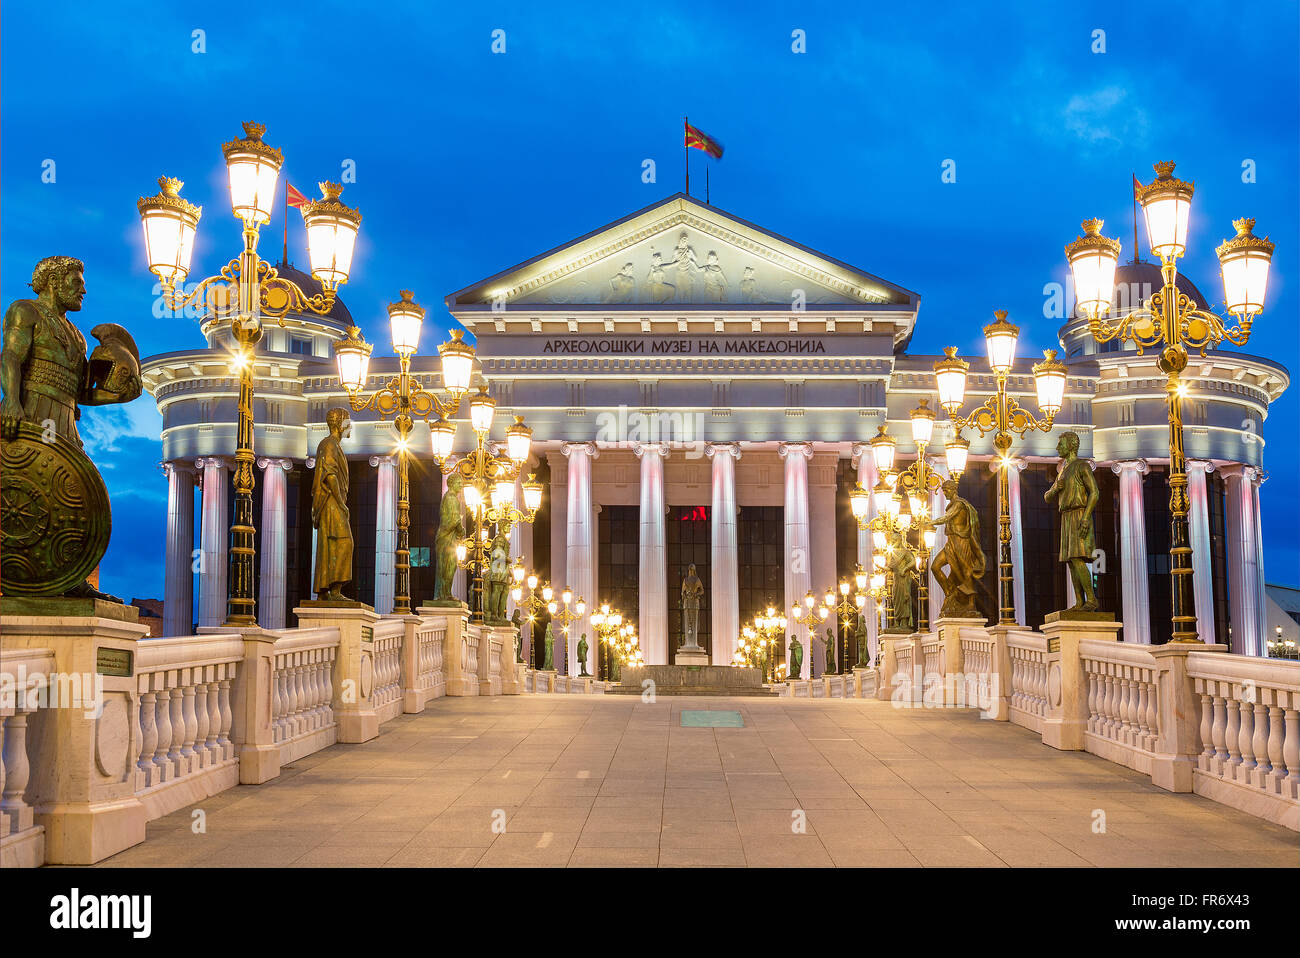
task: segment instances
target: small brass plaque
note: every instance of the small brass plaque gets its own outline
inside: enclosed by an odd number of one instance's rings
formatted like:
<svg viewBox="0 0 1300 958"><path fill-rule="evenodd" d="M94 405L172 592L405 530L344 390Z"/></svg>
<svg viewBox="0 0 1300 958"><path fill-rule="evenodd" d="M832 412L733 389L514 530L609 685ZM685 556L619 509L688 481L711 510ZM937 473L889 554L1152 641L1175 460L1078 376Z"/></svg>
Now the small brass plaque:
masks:
<svg viewBox="0 0 1300 958"><path fill-rule="evenodd" d="M361 640L364 642L373 642L373 628L369 626L361 626Z"/></svg>
<svg viewBox="0 0 1300 958"><path fill-rule="evenodd" d="M1047 650L1048 653L1060 653L1060 637L1052 637L1048 639Z"/></svg>
<svg viewBox="0 0 1300 958"><path fill-rule="evenodd" d="M117 677L130 677L133 673L133 654L130 650L100 647L96 649L96 669L98 674Z"/></svg>

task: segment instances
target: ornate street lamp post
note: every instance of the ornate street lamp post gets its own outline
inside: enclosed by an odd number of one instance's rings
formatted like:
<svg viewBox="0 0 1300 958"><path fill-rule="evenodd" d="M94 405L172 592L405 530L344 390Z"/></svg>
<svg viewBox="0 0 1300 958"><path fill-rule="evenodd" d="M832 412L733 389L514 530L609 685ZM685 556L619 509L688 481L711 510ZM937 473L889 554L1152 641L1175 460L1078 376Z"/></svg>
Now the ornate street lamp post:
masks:
<svg viewBox="0 0 1300 958"><path fill-rule="evenodd" d="M409 546L409 495L408 458L412 453L409 439L416 415L427 423L432 413L443 419L454 416L468 387L473 351L456 336L440 348L444 389L448 395L445 400L424 389L410 373L411 359L417 348L425 310L413 301L413 292L401 290L399 302L387 306L394 350L399 354L399 373L381 389L367 396L363 394L372 346L365 341L358 327L351 327L345 339L334 343L340 380L347 392L353 410L377 409L382 420L393 414L398 437L397 538L395 553L394 613L401 614L411 613Z"/></svg>
<svg viewBox="0 0 1300 958"><path fill-rule="evenodd" d="M264 125L245 121L244 136L224 145L233 214L243 223L243 251L217 274L203 279L189 294L177 293L187 279L201 208L179 197L183 180L161 177L159 194L136 202L143 226L149 268L159 279L167 307L174 311L200 302L214 323L229 322L235 346L232 359L239 376L234 484L235 495L229 564L227 625L255 625L253 490L254 485L253 352L262 337L264 316L281 323L286 312L312 312L323 316L333 308L337 287L347 281L361 214L339 202L342 186L321 182L322 198L300 207L308 235L308 250L312 276L321 283L322 293L310 296L257 255L260 226L269 223L283 159L281 151L263 142Z"/></svg>
<svg viewBox="0 0 1300 958"><path fill-rule="evenodd" d="M567 660L568 643L571 638L570 629L573 622L583 617L586 613L586 603L582 596L578 596L575 603L572 591L566 587L559 596L559 604L553 598L547 602L547 610L553 621L559 621L565 640L566 664ZM569 606L573 603L572 612Z"/></svg>
<svg viewBox="0 0 1300 958"><path fill-rule="evenodd" d="M1038 420L1007 392L1007 380L1015 359L1019 328L1008 321L1006 311L997 310L994 322L984 327L988 361L996 380L996 391L968 415L962 415L969 364L956 356L956 347L945 347L945 358L933 364L940 401L958 431L970 427L978 430L981 436L993 431L998 464L1000 624L1015 624L1014 590L1010 543L1011 539L1008 468L1013 434L1022 437L1031 430L1050 431L1062 404L1066 380L1066 366L1055 358L1055 350L1044 350L1044 359L1033 366L1038 405L1045 418ZM951 469L954 454L964 462L968 447L950 445L948 452Z"/></svg>
<svg viewBox="0 0 1300 958"><path fill-rule="evenodd" d="M517 606L524 610L529 630L529 668L535 668L536 646L535 628L542 611L547 610L553 599L553 590L549 583L541 584L537 574L524 568L521 560L517 559L512 571L513 584L511 596Z"/></svg>
<svg viewBox="0 0 1300 958"><path fill-rule="evenodd" d="M895 624L897 612L892 605L893 575L888 559L894 548L892 540L896 537L905 539L913 521L912 514L902 511L903 495L897 488L899 477L893 470L895 440L887 434L886 427L882 425L877 436L871 440L873 457L881 477L870 494L859 483L850 491L850 507L860 530L872 532L874 570L884 575L886 630ZM868 519L869 503L868 494L876 501L876 515Z"/></svg>
<svg viewBox="0 0 1300 958"><path fill-rule="evenodd" d="M484 609L484 582L490 550L489 527L495 524L504 536L516 522L533 523L542 498L542 487L532 475L523 485L524 510L515 506L515 483L530 453L532 432L518 415L507 430L506 455L501 457L488 447L487 439L494 417L496 402L488 395L485 387L481 386L479 392L469 400L471 425L476 437L476 448L458 459L451 459L456 428L442 416L431 427L433 454L443 474L457 472L463 480L462 498L474 521L474 532L457 546L458 565L471 571L473 603L471 609L472 621L482 622Z"/></svg>
<svg viewBox="0 0 1300 958"><path fill-rule="evenodd" d="M1138 189L1152 253L1160 257L1163 288L1114 324L1102 320L1111 303L1121 243L1101 235L1102 221L1096 219L1083 222L1084 234L1065 247L1076 291L1077 307L1089 320L1089 333L1100 343L1116 339L1134 342L1140 355L1146 348L1162 346L1157 366L1167 377L1170 467L1170 550L1173 579L1172 598L1172 642L1200 642L1196 624L1188 518L1189 507L1181 405L1186 389L1180 378L1188 362L1188 348L1204 352L1226 339L1239 347L1248 341L1253 320L1263 309L1274 243L1253 236L1254 218L1233 220L1237 235L1217 247L1228 313L1237 318L1232 327L1213 311L1202 309L1176 287L1178 260L1185 252L1193 183L1175 179L1173 162L1155 163L1156 180Z"/></svg>

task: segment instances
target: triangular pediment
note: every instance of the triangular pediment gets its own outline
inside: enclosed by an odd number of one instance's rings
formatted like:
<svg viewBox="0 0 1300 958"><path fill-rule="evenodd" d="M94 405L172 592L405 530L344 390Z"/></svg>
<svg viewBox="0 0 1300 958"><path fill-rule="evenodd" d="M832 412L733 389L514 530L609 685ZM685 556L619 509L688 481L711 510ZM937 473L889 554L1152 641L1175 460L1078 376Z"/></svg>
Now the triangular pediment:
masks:
<svg viewBox="0 0 1300 958"><path fill-rule="evenodd" d="M808 308L916 307L916 294L687 197L681 193L447 297L450 311L528 306L538 310L612 309L629 308L680 311L684 308L732 309L787 308L799 300Z"/></svg>

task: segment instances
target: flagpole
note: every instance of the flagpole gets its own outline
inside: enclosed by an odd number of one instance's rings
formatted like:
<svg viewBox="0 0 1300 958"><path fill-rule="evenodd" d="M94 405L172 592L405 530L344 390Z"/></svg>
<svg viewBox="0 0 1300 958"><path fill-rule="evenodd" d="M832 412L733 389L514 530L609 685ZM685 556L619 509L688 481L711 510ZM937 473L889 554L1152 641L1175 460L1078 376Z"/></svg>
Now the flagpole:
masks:
<svg viewBox="0 0 1300 958"><path fill-rule="evenodd" d="M1137 210L1138 205L1137 198L1137 193L1135 189L1133 200L1133 217L1134 239L1134 263L1139 261L1138 233ZM1136 177L1134 174L1134 179L1136 182Z"/></svg>
<svg viewBox="0 0 1300 958"><path fill-rule="evenodd" d="M282 258L282 264L287 265L287 225L288 193L289 185L286 177L285 179L284 208L284 234Z"/></svg>
<svg viewBox="0 0 1300 958"><path fill-rule="evenodd" d="M710 205L709 195L709 167L706 161L706 205Z"/></svg>
<svg viewBox="0 0 1300 958"><path fill-rule="evenodd" d="M689 124L687 116L684 116L684 131L683 136L685 168L685 192L688 197L689 195L689 146L686 146L686 128Z"/></svg>

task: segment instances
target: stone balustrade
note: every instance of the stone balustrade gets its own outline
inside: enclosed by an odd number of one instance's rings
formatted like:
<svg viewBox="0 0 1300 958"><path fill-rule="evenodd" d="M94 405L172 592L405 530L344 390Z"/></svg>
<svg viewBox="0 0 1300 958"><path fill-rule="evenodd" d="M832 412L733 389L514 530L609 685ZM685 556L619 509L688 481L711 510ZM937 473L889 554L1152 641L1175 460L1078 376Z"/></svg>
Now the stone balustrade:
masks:
<svg viewBox="0 0 1300 958"><path fill-rule="evenodd" d="M405 639L405 624L400 616L382 619L375 625L373 633L374 688L371 694L372 704L379 716L380 725L402 712L401 691L401 656L403 643Z"/></svg>
<svg viewBox="0 0 1300 958"><path fill-rule="evenodd" d="M44 827L35 822L34 811L25 796L31 773L28 731L29 718L39 709L42 698L41 689L53 673L55 661L54 651L47 649L16 649L0 651L0 679L3 683L3 694L0 698L0 868L33 867L43 863L45 856Z"/></svg>
<svg viewBox="0 0 1300 958"><path fill-rule="evenodd" d="M1087 722L1085 736L1088 751L1141 772L1150 773L1160 731L1158 706L1157 665L1144 646L1113 642L1084 640L1079 647L1087 682Z"/></svg>
<svg viewBox="0 0 1300 958"><path fill-rule="evenodd" d="M272 655L272 693L271 732L273 742L279 745L279 764L283 765L335 743L337 739L337 726L333 706L334 675L339 639L337 630L330 628L308 628L284 632L275 642Z"/></svg>
<svg viewBox="0 0 1300 958"><path fill-rule="evenodd" d="M238 781L238 765L233 738L232 691L244 658L244 642L239 634L207 634L153 640L139 644L135 662L137 735L133 737L135 791L149 819L157 818L235 785Z"/></svg>
<svg viewBox="0 0 1300 958"><path fill-rule="evenodd" d="M1008 719L1013 723L1037 732L1041 731L1042 723L1047 711L1047 641L1044 636L1022 631L1008 631L1006 642L1011 669L1008 689L1010 698Z"/></svg>

